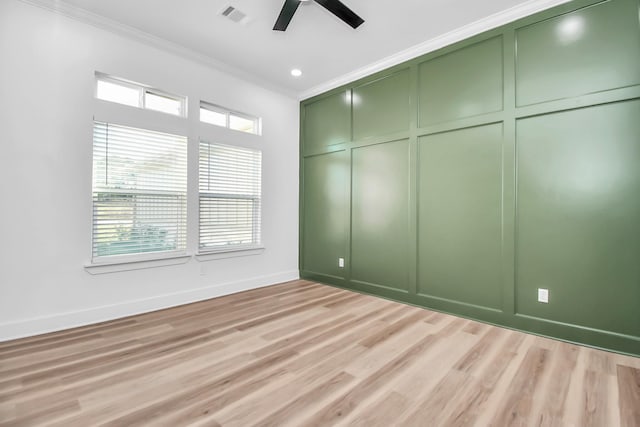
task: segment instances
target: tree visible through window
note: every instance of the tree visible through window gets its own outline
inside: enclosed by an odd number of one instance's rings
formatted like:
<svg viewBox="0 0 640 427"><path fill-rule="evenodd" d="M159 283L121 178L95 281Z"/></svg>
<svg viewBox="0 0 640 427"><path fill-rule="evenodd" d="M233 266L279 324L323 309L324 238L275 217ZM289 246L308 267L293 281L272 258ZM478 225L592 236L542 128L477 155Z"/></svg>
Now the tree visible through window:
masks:
<svg viewBox="0 0 640 427"><path fill-rule="evenodd" d="M186 250L187 142L186 137L98 122L94 122L93 155L93 237L93 259L112 256Z"/></svg>

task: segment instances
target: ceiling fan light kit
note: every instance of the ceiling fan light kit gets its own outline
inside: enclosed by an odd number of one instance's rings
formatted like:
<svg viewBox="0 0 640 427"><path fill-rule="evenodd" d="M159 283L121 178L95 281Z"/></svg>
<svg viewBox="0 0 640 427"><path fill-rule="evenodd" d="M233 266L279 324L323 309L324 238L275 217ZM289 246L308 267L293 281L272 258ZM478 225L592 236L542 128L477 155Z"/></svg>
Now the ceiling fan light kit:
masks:
<svg viewBox="0 0 640 427"><path fill-rule="evenodd" d="M324 7L326 9L354 29L360 26L365 21L339 0L285 0L282 8L274 26L272 30L279 31L285 31L287 28L300 3L313 1Z"/></svg>

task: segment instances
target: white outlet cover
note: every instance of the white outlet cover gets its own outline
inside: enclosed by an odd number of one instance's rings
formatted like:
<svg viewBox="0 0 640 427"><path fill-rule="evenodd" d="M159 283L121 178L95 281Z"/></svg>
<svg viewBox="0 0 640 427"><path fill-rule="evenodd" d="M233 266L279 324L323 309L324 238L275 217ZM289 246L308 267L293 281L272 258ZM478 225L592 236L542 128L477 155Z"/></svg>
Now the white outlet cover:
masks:
<svg viewBox="0 0 640 427"><path fill-rule="evenodd" d="M338 264L339 268L344 268L344 258L339 258L338 260Z"/></svg>
<svg viewBox="0 0 640 427"><path fill-rule="evenodd" d="M542 288L538 288L538 302L544 303L548 303L549 301L549 290L547 289Z"/></svg>

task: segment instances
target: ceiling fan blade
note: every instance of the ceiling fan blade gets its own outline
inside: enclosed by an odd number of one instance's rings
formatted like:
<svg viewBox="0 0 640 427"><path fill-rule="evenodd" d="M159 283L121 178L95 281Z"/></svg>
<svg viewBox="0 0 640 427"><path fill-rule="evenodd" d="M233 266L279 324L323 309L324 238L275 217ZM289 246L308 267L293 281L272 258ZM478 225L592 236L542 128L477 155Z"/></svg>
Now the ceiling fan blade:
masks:
<svg viewBox="0 0 640 427"><path fill-rule="evenodd" d="M361 25L365 21L356 14L339 0L314 0L319 4L349 25L354 29Z"/></svg>
<svg viewBox="0 0 640 427"><path fill-rule="evenodd" d="M285 0L285 1L279 15L273 28L273 30L282 31L286 30L290 22L300 3L300 0Z"/></svg>

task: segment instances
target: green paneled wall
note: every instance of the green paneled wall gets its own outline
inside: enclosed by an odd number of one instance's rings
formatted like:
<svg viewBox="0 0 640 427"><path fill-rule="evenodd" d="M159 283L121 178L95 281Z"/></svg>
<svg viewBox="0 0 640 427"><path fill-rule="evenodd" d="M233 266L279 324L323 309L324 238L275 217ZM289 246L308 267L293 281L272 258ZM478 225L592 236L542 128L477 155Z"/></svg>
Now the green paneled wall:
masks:
<svg viewBox="0 0 640 427"><path fill-rule="evenodd" d="M353 139L357 140L374 136L386 135L397 131L408 130L409 126L409 74L407 70L402 70L376 81L364 84L354 88L352 93L353 105ZM385 99L385 104L378 103L379 99Z"/></svg>
<svg viewBox="0 0 640 427"><path fill-rule="evenodd" d="M409 161L408 140L403 140L365 146L354 149L352 155L351 240L351 280L408 291L409 253L408 249L409 231L409 175L408 171Z"/></svg>
<svg viewBox="0 0 640 427"><path fill-rule="evenodd" d="M516 29L517 57L516 89L518 106L571 97L638 84L640 73L640 37L632 31L638 27L638 12L633 10L633 1L609 0L543 21Z"/></svg>
<svg viewBox="0 0 640 427"><path fill-rule="evenodd" d="M474 116L485 113L501 111L503 106L503 44L502 37L498 36L435 58L424 62L419 65L419 126L423 127L432 124ZM471 78L469 64L474 64ZM451 88L457 88L452 93Z"/></svg>
<svg viewBox="0 0 640 427"><path fill-rule="evenodd" d="M304 269L313 272L320 272L328 276L339 278L343 276L343 270L338 268L337 257L343 257L346 251L345 246L348 229L346 188L348 168L346 163L348 159L343 150L304 158L304 176L303 180L306 190L303 198L307 220L304 224L302 235L304 239L302 246L302 250L305 261Z"/></svg>
<svg viewBox="0 0 640 427"><path fill-rule="evenodd" d="M305 143L304 148L307 153L314 151L321 151L329 146L347 142L351 140L351 112L350 99L346 97L344 92L333 95L318 102L309 104L306 108L307 116L304 126L304 137Z"/></svg>
<svg viewBox="0 0 640 427"><path fill-rule="evenodd" d="M640 46L639 0L577 0L495 29L302 102L301 107L301 227L300 263L302 277L527 331L640 356ZM537 288L550 289L548 305L537 301Z"/></svg>
<svg viewBox="0 0 640 427"><path fill-rule="evenodd" d="M637 335L640 318L640 100L632 100L555 113L519 120L517 124L518 182L518 217L516 255L517 313L630 335ZM551 289L554 304L538 304L534 298L538 287Z"/></svg>
<svg viewBox="0 0 640 427"><path fill-rule="evenodd" d="M501 286L502 241L501 236L502 145L503 135L501 123L481 126L419 137L418 147L418 294L447 299L494 309L502 309Z"/></svg>

